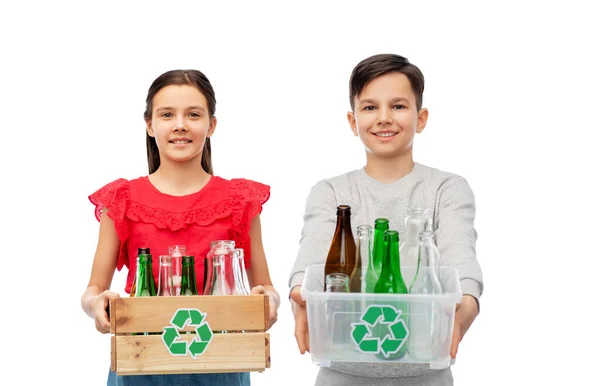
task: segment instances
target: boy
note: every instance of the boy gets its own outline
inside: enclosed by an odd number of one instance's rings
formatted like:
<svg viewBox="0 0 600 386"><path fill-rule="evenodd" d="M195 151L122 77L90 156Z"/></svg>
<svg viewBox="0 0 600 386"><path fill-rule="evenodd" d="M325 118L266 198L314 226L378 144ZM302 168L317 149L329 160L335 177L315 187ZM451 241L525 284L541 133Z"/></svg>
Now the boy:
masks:
<svg viewBox="0 0 600 386"><path fill-rule="evenodd" d="M441 257L440 265L452 266L458 270L463 297L457 308L450 357L455 358L459 342L479 312L479 298L483 290L482 273L475 252L476 232L474 227L475 209L474 196L466 180L460 176L414 162L412 152L414 136L425 129L429 111L421 106L425 80L420 70L401 55L381 54L364 59L353 70L350 80L350 103L352 111L348 112L348 121L354 135L359 137L366 149L366 164L364 168L318 182L312 189L307 200L299 252L289 279L290 297L295 318L295 335L301 354L310 351L305 303L299 294L306 267L312 264L324 263L335 230L337 205L346 204L352 207L352 225L372 224L377 217L384 217L390 219L390 229L402 230L408 207L426 207L432 211L433 227ZM340 385L453 385L451 369L431 370L428 365L409 364L333 362L330 368L320 368L315 385L331 386Z"/></svg>

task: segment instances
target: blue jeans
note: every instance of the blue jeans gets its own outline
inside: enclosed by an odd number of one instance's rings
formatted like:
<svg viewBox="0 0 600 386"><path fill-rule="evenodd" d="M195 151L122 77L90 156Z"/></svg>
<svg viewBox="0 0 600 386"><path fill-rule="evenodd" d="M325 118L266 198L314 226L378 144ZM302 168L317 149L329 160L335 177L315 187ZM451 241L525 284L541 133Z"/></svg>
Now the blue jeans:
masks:
<svg viewBox="0 0 600 386"><path fill-rule="evenodd" d="M250 375L248 372L238 373L223 373L201 374L175 374L153 375L140 375L120 376L111 371L108 377L107 386L201 386L250 386Z"/></svg>

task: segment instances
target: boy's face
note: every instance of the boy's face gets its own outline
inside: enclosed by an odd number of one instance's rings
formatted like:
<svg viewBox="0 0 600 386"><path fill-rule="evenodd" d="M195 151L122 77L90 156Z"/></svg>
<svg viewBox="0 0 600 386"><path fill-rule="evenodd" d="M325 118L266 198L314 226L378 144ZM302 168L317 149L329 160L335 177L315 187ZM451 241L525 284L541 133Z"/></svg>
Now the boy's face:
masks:
<svg viewBox="0 0 600 386"><path fill-rule="evenodd" d="M359 137L368 152L375 156L386 158L396 157L412 150L412 146L415 133L420 133L425 127L428 114L426 109L417 110L415 96L412 91L409 79L404 74L395 72L386 74L374 79L354 98L355 106L355 112L348 112L348 119L354 135Z"/></svg>

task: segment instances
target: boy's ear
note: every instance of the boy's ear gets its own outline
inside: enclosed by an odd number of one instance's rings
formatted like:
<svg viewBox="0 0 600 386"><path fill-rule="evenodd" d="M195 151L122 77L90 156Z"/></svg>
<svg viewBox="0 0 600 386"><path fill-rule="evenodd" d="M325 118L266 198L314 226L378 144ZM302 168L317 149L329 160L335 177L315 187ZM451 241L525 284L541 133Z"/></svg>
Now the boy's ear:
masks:
<svg viewBox="0 0 600 386"><path fill-rule="evenodd" d="M358 133L355 116L353 112L351 111L350 110L347 114L347 118L351 129L354 135L358 137Z"/></svg>
<svg viewBox="0 0 600 386"><path fill-rule="evenodd" d="M150 137L154 137L154 134L150 119L149 121L146 121L146 129L147 133Z"/></svg>
<svg viewBox="0 0 600 386"><path fill-rule="evenodd" d="M422 108L418 113L417 129L416 130L417 133L421 133L425 128L427 122L428 116L428 111L426 108Z"/></svg>
<svg viewBox="0 0 600 386"><path fill-rule="evenodd" d="M217 118L213 116L211 119L211 122L207 132L207 138L209 138L213 135L216 128L217 122Z"/></svg>

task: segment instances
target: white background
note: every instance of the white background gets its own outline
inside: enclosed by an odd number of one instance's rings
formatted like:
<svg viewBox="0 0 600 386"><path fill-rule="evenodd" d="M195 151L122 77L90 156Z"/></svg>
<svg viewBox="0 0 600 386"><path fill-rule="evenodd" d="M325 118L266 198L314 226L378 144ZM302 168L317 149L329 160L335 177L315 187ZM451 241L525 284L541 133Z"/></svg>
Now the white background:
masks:
<svg viewBox="0 0 600 386"><path fill-rule="evenodd" d="M1 71L0 100L2 200L2 283L2 349L9 359L1 364L4 380L19 375L19 384L43 384L51 380L67 384L104 385L110 362L110 336L97 333L92 322L78 304L88 280L99 228L87 196L116 177L133 178L147 174L143 114L146 92L152 80L167 69L196 68L207 74L216 91L218 126L212 143L215 173L225 178L244 177L271 185L273 193L262 214L264 242L274 284L283 296L278 323L272 328L272 369L252 375L253 385L312 384L317 370L308 356L299 355L293 335L293 319L287 299L287 279L297 251L306 196L315 182L363 166L365 153L346 123L348 78L356 62L375 53L392 52L406 56L426 74L424 104L431 112L426 130L415 139L415 161L465 176L475 193L477 208L478 256L484 275L483 310L461 344L453 371L456 385L576 383L591 380L598 357L598 281L597 219L599 214L597 117L600 88L597 15L586 3L514 2L384 2L190 2L80 2L69 5L56 1L31 4L16 1L0 7ZM122 293L126 271L116 273L112 288Z"/></svg>

